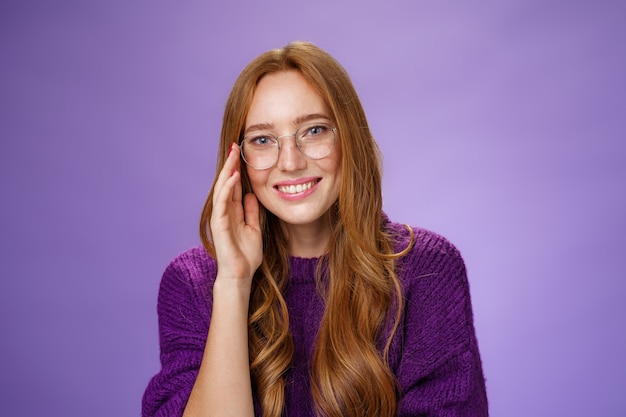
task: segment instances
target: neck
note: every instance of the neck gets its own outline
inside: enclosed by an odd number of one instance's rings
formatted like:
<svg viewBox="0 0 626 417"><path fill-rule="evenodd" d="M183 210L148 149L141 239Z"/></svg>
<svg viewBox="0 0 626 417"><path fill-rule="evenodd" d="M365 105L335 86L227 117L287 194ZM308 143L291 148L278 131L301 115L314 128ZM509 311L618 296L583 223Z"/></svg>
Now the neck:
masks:
<svg viewBox="0 0 626 417"><path fill-rule="evenodd" d="M289 251L289 255L304 258L315 258L323 256L327 251L331 233L331 228L329 216L324 216L312 224L300 225L281 223L284 232L288 239Z"/></svg>

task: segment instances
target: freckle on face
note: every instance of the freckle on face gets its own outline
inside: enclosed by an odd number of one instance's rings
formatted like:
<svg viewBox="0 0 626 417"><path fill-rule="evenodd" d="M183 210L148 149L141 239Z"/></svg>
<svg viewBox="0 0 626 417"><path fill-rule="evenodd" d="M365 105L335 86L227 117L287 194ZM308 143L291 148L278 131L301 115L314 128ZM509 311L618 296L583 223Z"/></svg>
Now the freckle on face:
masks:
<svg viewBox="0 0 626 417"><path fill-rule="evenodd" d="M330 225L323 217L338 198L341 179L339 133L332 153L326 158L315 160L305 157L295 146L293 138L285 137L281 139L281 150L278 163L273 167L266 170L257 170L247 167L248 176L254 192L262 205L279 218L285 225L315 225L326 229ZM263 123L271 128L271 133L276 136L291 135L304 123L297 121L309 115L326 115L327 119L312 120L335 125L330 110L322 98L298 71L285 71L266 75L257 85L246 121L246 127ZM314 182L314 185L300 196L292 196L288 198L280 192L278 186L304 184Z"/></svg>

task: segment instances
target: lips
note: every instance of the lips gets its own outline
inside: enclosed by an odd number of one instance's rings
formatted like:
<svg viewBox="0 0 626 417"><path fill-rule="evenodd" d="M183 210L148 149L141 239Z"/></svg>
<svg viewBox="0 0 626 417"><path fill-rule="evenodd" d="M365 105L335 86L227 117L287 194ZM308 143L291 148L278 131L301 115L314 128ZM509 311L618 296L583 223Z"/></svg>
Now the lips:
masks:
<svg viewBox="0 0 626 417"><path fill-rule="evenodd" d="M310 189L319 182L319 179L315 179L310 181L302 183L294 184L285 184L274 186L279 192L290 195L297 194L304 192Z"/></svg>

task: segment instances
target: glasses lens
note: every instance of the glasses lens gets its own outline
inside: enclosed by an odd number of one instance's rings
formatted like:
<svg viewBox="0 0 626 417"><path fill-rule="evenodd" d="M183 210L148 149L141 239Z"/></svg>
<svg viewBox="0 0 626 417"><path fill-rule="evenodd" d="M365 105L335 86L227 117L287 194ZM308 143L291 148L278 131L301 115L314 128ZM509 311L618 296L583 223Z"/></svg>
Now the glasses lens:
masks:
<svg viewBox="0 0 626 417"><path fill-rule="evenodd" d="M312 159L321 159L327 157L332 151L335 141L335 129L326 124L318 124L303 126L296 134L298 146L302 153Z"/></svg>
<svg viewBox="0 0 626 417"><path fill-rule="evenodd" d="M268 168L272 166L276 163L278 156L278 142L273 136L266 134L256 135L255 135L244 138L242 142L242 154L245 162L253 168L259 170Z"/></svg>

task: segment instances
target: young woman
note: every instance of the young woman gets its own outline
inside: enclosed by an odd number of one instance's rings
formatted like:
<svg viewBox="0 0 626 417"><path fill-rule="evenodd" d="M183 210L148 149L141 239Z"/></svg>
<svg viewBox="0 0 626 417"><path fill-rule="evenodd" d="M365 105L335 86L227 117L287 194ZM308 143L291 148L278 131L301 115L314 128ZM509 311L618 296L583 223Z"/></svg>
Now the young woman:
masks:
<svg viewBox="0 0 626 417"><path fill-rule="evenodd" d="M192 249L174 259L163 274L158 303L162 370L150 381L143 399L143 416L322 416L326 417L457 416L484 416L488 414L484 379L474 328L466 271L458 251L446 239L429 231L392 223L382 211L379 150L371 134L360 101L346 72L330 55L310 43L297 42L261 55L246 67L235 84L227 102L218 153L217 176L201 216L200 229L203 247Z"/></svg>

